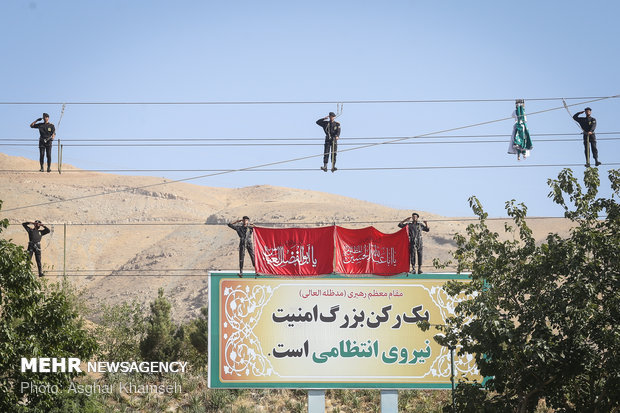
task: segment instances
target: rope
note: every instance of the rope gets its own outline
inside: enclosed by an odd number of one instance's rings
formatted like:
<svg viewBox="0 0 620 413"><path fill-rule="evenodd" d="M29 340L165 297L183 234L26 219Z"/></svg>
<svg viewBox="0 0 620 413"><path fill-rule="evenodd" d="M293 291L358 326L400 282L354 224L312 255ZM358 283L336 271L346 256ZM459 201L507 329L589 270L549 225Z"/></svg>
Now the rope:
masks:
<svg viewBox="0 0 620 413"><path fill-rule="evenodd" d="M59 127L64 114L65 109L66 105L65 103L62 104L61 113L57 124L56 131L57 131Z"/></svg>

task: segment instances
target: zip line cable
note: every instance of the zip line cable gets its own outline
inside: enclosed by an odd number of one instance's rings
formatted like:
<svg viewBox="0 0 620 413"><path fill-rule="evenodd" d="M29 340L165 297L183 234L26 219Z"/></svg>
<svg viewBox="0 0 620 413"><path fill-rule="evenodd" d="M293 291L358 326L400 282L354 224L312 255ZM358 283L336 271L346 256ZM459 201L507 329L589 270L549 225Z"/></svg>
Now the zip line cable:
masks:
<svg viewBox="0 0 620 413"><path fill-rule="evenodd" d="M227 226L227 223L210 223L202 221L200 222L155 222L126 222L116 223L112 222L92 223L76 223L62 222L46 223L49 225L85 226L201 226ZM381 220L361 221L337 221L333 220L327 221L302 222L296 221L270 222L265 222L257 221L253 223L257 226L262 226L269 225L273 226L282 225L330 226L337 225L362 224L394 224L399 218L392 220L385 221ZM462 217L460 218L449 218L427 219L423 221L432 222L463 222L478 221L479 219L475 217ZM526 220L537 220L568 219L561 216L536 216L532 217L526 217ZM512 217L493 217L491 218L486 218L486 221L512 221ZM21 222L10 222L10 225L19 225Z"/></svg>
<svg viewBox="0 0 620 413"><path fill-rule="evenodd" d="M69 138L63 138L63 141L70 142L101 142L102 140L106 142L203 142L218 142L222 141L226 142L233 141L318 141L317 136L305 138L296 137L288 138L179 138L175 139L169 138L80 138L73 139ZM430 135L426 138L439 138L443 139L456 138L501 138L510 137L510 134L480 134L478 135ZM401 136L385 137L377 136L375 137L340 137L338 141L345 140L391 140L405 138ZM543 133L531 134L531 136L581 136L582 133L570 133ZM15 142L32 142L33 138L0 138L0 142L8 141ZM619 135L620 131L612 131L610 132L597 132L597 135Z"/></svg>
<svg viewBox="0 0 620 413"><path fill-rule="evenodd" d="M120 144L102 143L104 144L63 144L63 147L265 147L298 146L318 146L322 147L325 143L319 142L313 143L205 143L154 143L150 144L144 143ZM387 145L409 145L440 144L473 144L506 143L506 140L456 140L454 141L424 141L385 143ZM568 138L564 139L537 139L535 143L572 142L581 142L580 138ZM0 143L0 146L27 147L31 147L33 144L6 144ZM362 142L350 142L340 143L339 141L339 146L351 146L362 145ZM615 141L620 140L620 136L616 138L599 138L598 141Z"/></svg>
<svg viewBox="0 0 620 413"><path fill-rule="evenodd" d="M449 165L427 166L393 167L360 167L338 168L338 171L377 171L400 170L426 170L449 169L489 169L522 168L557 167L579 167L583 165L582 163L570 164L522 164L508 165L504 164L498 165ZM209 172L225 173L234 172L316 172L317 168L271 168L251 169L248 168L244 169L112 169L64 170L63 173L101 173L124 172L134 172L138 173L147 172ZM0 170L3 173L38 173L38 171L28 170ZM607 162L602 166L620 166L620 162ZM140 186L138 189L144 188Z"/></svg>
<svg viewBox="0 0 620 413"><path fill-rule="evenodd" d="M167 180L163 182L136 187L121 189L76 197L17 207L4 210L7 212L24 209L61 203L113 194L133 191L141 189L183 182L237 172L247 171L272 166L295 162L308 159L321 158L325 154L316 154L284 160L235 169L219 171L206 174L173 180ZM512 116L498 119L461 126L409 137L405 137L385 142L372 143L355 147L341 150L340 153L364 149L395 142L418 138L481 126L500 122L508 120L513 120ZM619 97L620 95L614 95L581 102L572 104L567 106L576 106ZM529 116L558 110L564 108L564 105L530 113Z"/></svg>
<svg viewBox="0 0 620 413"><path fill-rule="evenodd" d="M118 274L119 270L104 270L99 273L93 273L93 271L85 270L82 272L72 273L72 270L68 270L64 274L62 270L52 270L44 271L46 275L68 276L75 277L183 277L202 276L200 277L210 276L211 271L228 272L236 275L240 271L236 270L227 270L223 271L219 269L203 269L202 272L186 273L174 273L154 274L150 273L130 274ZM328 277L330 274L323 275L301 276L271 275L265 276L270 278L288 278L293 279L308 278L315 279ZM264 276L258 275L253 272L244 272L243 275L248 278L256 276L266 278ZM343 274L341 275L352 277L359 277L359 275L353 274ZM422 265L421 268L434 268L434 265ZM451 269L456 269L458 265L450 265L445 267ZM431 275L431 272L422 273L419 278L424 278L424 275ZM160 272L165 272L167 269L159 269ZM383 276L387 278L391 278L394 276ZM415 277L416 275L411 274Z"/></svg>
<svg viewBox="0 0 620 413"><path fill-rule="evenodd" d="M302 101L150 101L136 101L116 102L110 101L106 102L100 101L65 101L61 102L47 101L1 101L0 105L111 105L288 105L299 104L303 105L308 104L334 104L338 105L349 104L391 104L414 103L457 103L514 102L517 98L481 99L456 99L428 99L396 100L328 100ZM596 101L606 99L620 97L616 96L562 97L520 98L526 101L551 101L574 100L583 100Z"/></svg>

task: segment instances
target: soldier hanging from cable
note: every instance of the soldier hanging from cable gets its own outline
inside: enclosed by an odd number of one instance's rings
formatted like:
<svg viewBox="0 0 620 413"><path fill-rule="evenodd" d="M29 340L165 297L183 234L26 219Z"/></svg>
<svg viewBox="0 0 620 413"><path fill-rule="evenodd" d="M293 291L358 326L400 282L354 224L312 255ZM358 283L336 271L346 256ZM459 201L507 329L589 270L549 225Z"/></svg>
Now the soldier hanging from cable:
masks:
<svg viewBox="0 0 620 413"><path fill-rule="evenodd" d="M577 122L578 122L583 132L583 141L586 160L585 167L590 167L590 162L588 142L589 141L596 166L602 165L601 164L598 159L598 153L596 141L596 136L594 132L596 127L596 119L591 116L592 108L586 107L583 111L576 113L572 118ZM583 113L587 114L584 118L578 116Z"/></svg>
<svg viewBox="0 0 620 413"><path fill-rule="evenodd" d="M429 232L429 227L426 220L423 224L418 222L419 214L414 212L411 217L406 218L399 223L397 227L401 228L408 227L410 261L412 268L412 273L416 275L415 265L416 267L416 255L418 267L417 273L422 275L422 269L421 271L423 252L422 231ZM410 219L411 223L407 223Z"/></svg>
<svg viewBox="0 0 620 413"><path fill-rule="evenodd" d="M38 129L40 134L39 140L40 166L40 172L44 172L44 156L47 155L47 173L51 172L51 162L52 146L55 135L55 128L53 124L49 122L49 116L47 113L43 113L42 118L38 118L30 124L30 128ZM36 123L42 120L44 121L41 123Z"/></svg>
<svg viewBox="0 0 620 413"><path fill-rule="evenodd" d="M247 249L251 259L252 264L255 268L255 260L252 237L254 225L250 223L250 218L247 216L243 216L243 218L228 224L229 227L236 231L240 239L239 246L239 272L238 276L242 279L243 272L245 249Z"/></svg>
<svg viewBox="0 0 620 413"><path fill-rule="evenodd" d="M324 165L320 169L327 173L327 168L330 152L331 151L332 166L331 171L334 172L337 170L336 166L337 144L341 131L340 123L335 121L336 114L333 112L329 112L329 115L316 121L316 124L320 126L324 129L325 133L324 155L323 160Z"/></svg>
<svg viewBox="0 0 620 413"><path fill-rule="evenodd" d="M41 246L40 242L42 237L50 232L50 230L38 220L32 222L26 222L22 223L23 227L28 233L29 239L27 251L29 255L29 260L31 260L34 252L36 262L38 269L39 277L43 277L41 257ZM31 229L30 225L35 226ZM42 226L43 230L39 230Z"/></svg>

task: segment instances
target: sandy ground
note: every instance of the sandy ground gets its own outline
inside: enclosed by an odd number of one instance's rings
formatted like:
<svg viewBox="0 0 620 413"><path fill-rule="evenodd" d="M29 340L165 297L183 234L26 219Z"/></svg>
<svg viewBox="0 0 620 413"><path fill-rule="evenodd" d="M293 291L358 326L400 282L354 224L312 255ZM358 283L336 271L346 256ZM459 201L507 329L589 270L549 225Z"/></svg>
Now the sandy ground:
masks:
<svg viewBox="0 0 620 413"><path fill-rule="evenodd" d="M19 223L39 219L50 226L53 232L42 239L44 269L52 281L66 273L96 310L102 302L111 304L135 299L144 303L151 301L162 286L173 305L174 319L183 319L198 314L200 307L207 305L207 270L234 270L237 265L237 235L223 224L248 214L254 222L289 223L283 226L341 223L357 221L371 222L382 232L395 232L399 221L411 214L411 210L399 210L351 198L326 193L264 185L241 188L216 188L184 183L177 183L140 189L134 188L167 181L156 177L136 177L80 171L69 165L63 165L63 173L40 173L37 161L0 154L0 170L29 170L34 172L0 172L0 198L3 202L0 218L8 218L12 225L0 235L21 245L27 246L27 235ZM469 221L434 221L448 218L418 210L423 219L428 219L431 231L425 234L425 271L437 271L430 267L433 258L448 259L450 250L454 249L453 233L464 232ZM563 219L534 219L529 222L537 239L541 242L549 232L567 233L570 225ZM493 229L502 231L504 222L494 220ZM350 228L361 228L370 224L340 224ZM34 204L44 205L11 211L6 210ZM103 196L87 197L104 192L116 192ZM77 197L81 199L58 203L53 202Z"/></svg>

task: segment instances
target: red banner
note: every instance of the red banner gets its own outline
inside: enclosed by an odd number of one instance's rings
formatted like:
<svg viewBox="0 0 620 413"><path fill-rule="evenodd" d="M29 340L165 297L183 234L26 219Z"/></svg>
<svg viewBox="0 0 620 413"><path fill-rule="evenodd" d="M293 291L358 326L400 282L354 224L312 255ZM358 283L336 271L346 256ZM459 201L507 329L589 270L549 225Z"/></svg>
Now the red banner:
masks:
<svg viewBox="0 0 620 413"><path fill-rule="evenodd" d="M334 242L334 227L273 229L260 227L254 227L254 237L256 269L257 274L284 275L301 275L305 276L312 275L328 274L333 272Z"/></svg>
<svg viewBox="0 0 620 413"><path fill-rule="evenodd" d="M368 227L361 229L348 229L335 226L336 272L346 274L361 274L392 275L409 271L409 241L406 227L393 234L385 234L372 227Z"/></svg>

